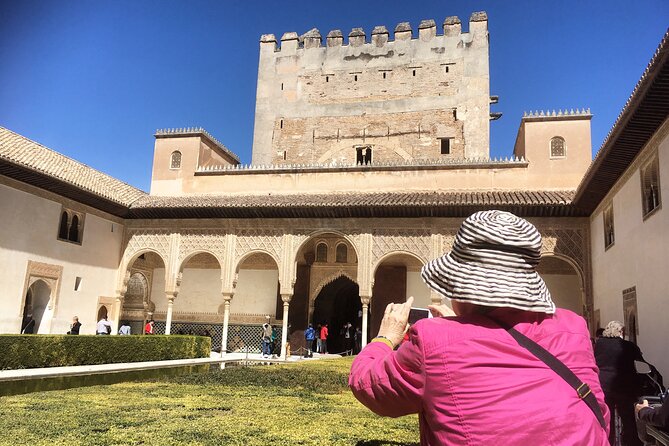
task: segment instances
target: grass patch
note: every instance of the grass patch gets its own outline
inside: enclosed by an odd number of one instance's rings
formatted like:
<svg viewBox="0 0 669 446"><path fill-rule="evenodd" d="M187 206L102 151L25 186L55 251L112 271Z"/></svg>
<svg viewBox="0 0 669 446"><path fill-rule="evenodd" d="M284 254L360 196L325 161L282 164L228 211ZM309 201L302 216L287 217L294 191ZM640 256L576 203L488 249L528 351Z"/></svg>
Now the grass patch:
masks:
<svg viewBox="0 0 669 446"><path fill-rule="evenodd" d="M88 445L315 445L389 446L418 444L418 424L416 416L389 419L376 416L355 400L346 385L351 358L311 361L293 365L240 367L203 374L74 389L0 398L0 444L31 445L75 444Z"/></svg>

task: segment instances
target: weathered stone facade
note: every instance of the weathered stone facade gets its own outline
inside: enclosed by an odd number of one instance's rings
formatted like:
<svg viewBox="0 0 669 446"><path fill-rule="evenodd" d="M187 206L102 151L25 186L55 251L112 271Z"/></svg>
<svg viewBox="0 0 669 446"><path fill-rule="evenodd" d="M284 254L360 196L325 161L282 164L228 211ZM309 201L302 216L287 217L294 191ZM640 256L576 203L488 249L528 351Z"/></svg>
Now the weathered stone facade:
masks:
<svg viewBox="0 0 669 446"><path fill-rule="evenodd" d="M338 29L328 33L324 47L319 31L314 29L301 36L296 33L284 33L279 47L273 34L261 37L253 153L253 164L277 164L355 161L358 147L372 148L374 160L383 161L449 157L454 158L486 158L489 154L489 83L487 15L475 12L469 20L469 32L463 34L458 17L448 17L443 24L443 33L437 34L437 26L432 19L421 22L416 37L408 23L401 23L395 28L393 40L389 40L389 32L382 26L374 28L369 42L363 30L357 27L348 35L348 45L344 45L344 35ZM440 139L450 139L450 150L442 154Z"/></svg>

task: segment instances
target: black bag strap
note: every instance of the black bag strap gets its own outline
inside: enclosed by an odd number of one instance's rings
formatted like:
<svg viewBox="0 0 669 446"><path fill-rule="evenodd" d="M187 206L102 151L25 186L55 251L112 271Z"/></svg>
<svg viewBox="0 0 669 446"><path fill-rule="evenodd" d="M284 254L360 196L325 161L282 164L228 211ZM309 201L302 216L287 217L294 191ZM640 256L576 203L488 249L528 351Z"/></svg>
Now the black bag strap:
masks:
<svg viewBox="0 0 669 446"><path fill-rule="evenodd" d="M513 328L503 323L493 319L498 324L507 330L508 333L523 347L547 365L569 384L576 392L578 396L593 412L602 428L606 429L606 423L598 403L588 384L583 382L561 361L541 346Z"/></svg>

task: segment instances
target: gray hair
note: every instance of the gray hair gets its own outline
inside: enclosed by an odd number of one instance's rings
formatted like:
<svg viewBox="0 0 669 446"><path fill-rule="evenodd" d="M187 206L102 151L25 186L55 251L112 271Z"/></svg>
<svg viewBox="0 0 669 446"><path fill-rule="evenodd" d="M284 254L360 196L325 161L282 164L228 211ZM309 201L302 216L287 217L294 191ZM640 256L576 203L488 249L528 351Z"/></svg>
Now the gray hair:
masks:
<svg viewBox="0 0 669 446"><path fill-rule="evenodd" d="M624 325L619 321L610 321L607 325L602 335L604 337L610 338L621 337L623 336L623 331Z"/></svg>

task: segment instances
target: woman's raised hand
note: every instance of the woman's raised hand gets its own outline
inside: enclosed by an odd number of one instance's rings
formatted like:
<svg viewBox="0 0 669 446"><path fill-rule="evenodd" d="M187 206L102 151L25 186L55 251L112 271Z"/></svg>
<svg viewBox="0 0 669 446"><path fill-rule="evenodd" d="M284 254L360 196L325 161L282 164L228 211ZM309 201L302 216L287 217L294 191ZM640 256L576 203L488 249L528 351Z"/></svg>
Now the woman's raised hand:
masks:
<svg viewBox="0 0 669 446"><path fill-rule="evenodd" d="M392 342L393 346L397 346L401 342L408 327L408 323L409 313L414 300L414 297L409 297L406 302L401 304L391 303L387 306L382 319L378 336L386 338Z"/></svg>

